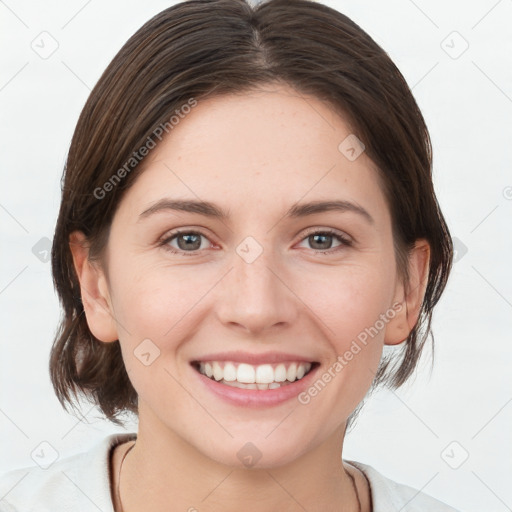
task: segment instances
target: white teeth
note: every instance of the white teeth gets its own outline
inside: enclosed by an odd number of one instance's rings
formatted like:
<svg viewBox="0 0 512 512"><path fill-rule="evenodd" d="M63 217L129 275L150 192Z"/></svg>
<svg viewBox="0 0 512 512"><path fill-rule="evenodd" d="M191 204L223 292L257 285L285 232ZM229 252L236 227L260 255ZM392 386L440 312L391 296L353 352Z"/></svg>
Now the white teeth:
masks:
<svg viewBox="0 0 512 512"><path fill-rule="evenodd" d="M274 372L274 378L275 382L283 382L286 380L287 374L286 368L284 364L279 364L276 368Z"/></svg>
<svg viewBox="0 0 512 512"><path fill-rule="evenodd" d="M237 372L237 381L241 383L255 383L255 372L254 367L248 364L243 363L238 365Z"/></svg>
<svg viewBox="0 0 512 512"><path fill-rule="evenodd" d="M224 367L224 372L223 376L224 380L229 382L236 381L237 377L237 370L233 363L226 363Z"/></svg>
<svg viewBox="0 0 512 512"><path fill-rule="evenodd" d="M267 364L259 365L256 370L256 383L266 384L270 383L274 381L274 371L271 365Z"/></svg>
<svg viewBox="0 0 512 512"><path fill-rule="evenodd" d="M297 373L297 367L296 363L292 363L288 368L287 373L287 380L289 381L293 381L296 379Z"/></svg>
<svg viewBox="0 0 512 512"><path fill-rule="evenodd" d="M236 381L232 382L227 381L223 380L221 383L226 385L234 387L245 386L245 384L241 384Z"/></svg>
<svg viewBox="0 0 512 512"><path fill-rule="evenodd" d="M218 381L222 380L223 376L223 370L219 363L217 362L213 362L212 366L213 370L213 375L214 379Z"/></svg>
<svg viewBox="0 0 512 512"><path fill-rule="evenodd" d="M287 384L303 378L308 373L311 368L311 363L296 363L278 364L274 367L270 364L264 364L256 366L244 363L240 363L211 361L212 362L199 363L199 370L202 374L228 385L249 389L275 389L281 386L281 383Z"/></svg>
<svg viewBox="0 0 512 512"><path fill-rule="evenodd" d="M253 383L249 384L243 383L239 383L238 381L230 382L222 379L221 383L229 386L234 387L245 389L255 389L262 390L275 389L281 387L282 384L275 382L267 384L261 384Z"/></svg>

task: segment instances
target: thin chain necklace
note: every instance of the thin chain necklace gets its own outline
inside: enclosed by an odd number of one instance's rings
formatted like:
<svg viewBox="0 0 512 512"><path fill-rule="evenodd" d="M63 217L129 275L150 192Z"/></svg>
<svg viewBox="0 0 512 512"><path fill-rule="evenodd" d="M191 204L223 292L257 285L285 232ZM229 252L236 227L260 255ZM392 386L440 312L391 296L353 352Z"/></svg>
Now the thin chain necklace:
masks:
<svg viewBox="0 0 512 512"><path fill-rule="evenodd" d="M362 508L360 500L358 491L356 486L354 477L349 473L347 471L347 473L350 478L352 482L353 489L356 496L357 501L358 505L358 512L362 512Z"/></svg>
<svg viewBox="0 0 512 512"><path fill-rule="evenodd" d="M123 508L120 495L120 480L122 467L125 459L127 455L130 451L135 445L135 443L133 443L124 454L121 461L118 473L116 492L116 494L120 509L119 512L123 512ZM361 509L361 504L354 478L351 474L347 472L348 476L350 477L358 505L358 512L361 512L362 508Z"/></svg>
<svg viewBox="0 0 512 512"><path fill-rule="evenodd" d="M125 459L127 455L130 451L135 445L135 441L128 449L124 454L121 460L120 466L119 468L117 481L116 494L117 500L119 504L119 512L123 512L123 508L120 495L120 480L122 467Z"/></svg>

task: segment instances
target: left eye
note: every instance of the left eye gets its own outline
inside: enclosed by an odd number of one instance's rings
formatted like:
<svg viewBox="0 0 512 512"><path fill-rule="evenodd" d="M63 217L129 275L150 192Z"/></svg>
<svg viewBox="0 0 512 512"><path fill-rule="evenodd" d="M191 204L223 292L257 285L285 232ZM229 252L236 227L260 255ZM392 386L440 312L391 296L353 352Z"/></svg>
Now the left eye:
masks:
<svg viewBox="0 0 512 512"><path fill-rule="evenodd" d="M304 239L306 241L313 245L313 249L317 249L319 253L320 252L327 252L325 251L334 252L344 246L350 246L351 242L348 238L343 235L338 233L331 230L325 230L323 231L315 231L308 234ZM330 247L332 244L332 238L338 240L340 244L334 248ZM314 247L319 244L322 247ZM326 244L329 247L325 247Z"/></svg>
<svg viewBox="0 0 512 512"><path fill-rule="evenodd" d="M160 245L172 253L183 255L195 255L201 248L201 238L208 240L206 236L199 232L195 231L178 231L161 241ZM350 246L352 243L350 239L339 233L329 230L319 230L308 233L300 242L309 241L315 252L328 253L334 252L345 246ZM338 240L339 245L333 248L332 245L332 239ZM170 244L177 241L178 247Z"/></svg>

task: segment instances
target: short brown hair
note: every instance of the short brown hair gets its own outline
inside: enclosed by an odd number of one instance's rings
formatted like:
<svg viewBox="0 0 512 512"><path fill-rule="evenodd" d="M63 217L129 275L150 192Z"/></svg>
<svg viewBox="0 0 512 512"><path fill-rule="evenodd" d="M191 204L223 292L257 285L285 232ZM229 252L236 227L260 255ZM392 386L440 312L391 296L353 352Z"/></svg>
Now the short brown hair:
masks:
<svg viewBox="0 0 512 512"><path fill-rule="evenodd" d="M50 365L51 380L60 402L66 408L81 394L97 405L110 421L120 424L118 417L124 411L137 412L137 396L124 367L119 342L104 343L92 336L85 318L80 289L69 246L69 234L78 229L85 234L90 245L90 259L100 259L108 239L110 223L123 195L143 169L143 159L102 197L96 192L111 178L172 114L193 98L197 100L221 94L242 93L268 83L285 83L301 93L315 96L328 104L349 123L352 131L364 143L366 153L377 167L391 214L397 266L407 283L407 254L417 239L425 238L431 247L428 281L418 321L397 355L383 358L372 387L382 383L395 387L402 385L413 372L431 330L432 311L446 285L452 262L452 241L433 189L431 143L425 122L405 79L382 48L360 27L340 12L314 1L302 0L271 0L252 6L245 0L191 0L176 4L153 17L128 40L111 62L92 91L81 113L70 146L62 182L62 199L52 246L53 280L63 307L63 316L51 350Z"/></svg>

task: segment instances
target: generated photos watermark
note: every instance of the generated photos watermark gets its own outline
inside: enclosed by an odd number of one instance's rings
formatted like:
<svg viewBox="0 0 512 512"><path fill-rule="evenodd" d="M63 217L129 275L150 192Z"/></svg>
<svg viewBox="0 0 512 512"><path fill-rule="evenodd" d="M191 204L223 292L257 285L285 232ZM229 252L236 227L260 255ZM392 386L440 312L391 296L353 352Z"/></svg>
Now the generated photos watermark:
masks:
<svg viewBox="0 0 512 512"><path fill-rule="evenodd" d="M174 112L167 121L158 125L144 143L138 150L133 152L131 157L101 186L95 188L93 194L96 199L101 200L106 197L107 193L111 192L149 153L149 152L156 147L157 143L154 139L158 139L158 141L162 141L164 134L168 134L184 117L190 113L193 107L197 106L198 102L195 98L190 98L187 102Z"/></svg>
<svg viewBox="0 0 512 512"><path fill-rule="evenodd" d="M397 302L389 309L384 313L382 313L372 326L366 328L358 334L356 338L352 340L350 347L342 355L338 355L337 360L308 388L298 395L298 400L301 404L306 405L310 403L311 399L317 396L326 386L330 382L337 376L362 349L362 346L366 346L369 341L379 334L384 328L403 308L403 304Z"/></svg>

